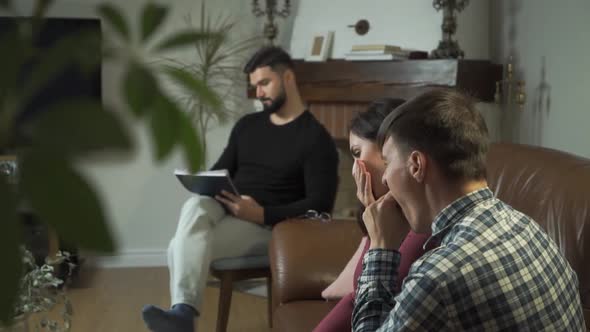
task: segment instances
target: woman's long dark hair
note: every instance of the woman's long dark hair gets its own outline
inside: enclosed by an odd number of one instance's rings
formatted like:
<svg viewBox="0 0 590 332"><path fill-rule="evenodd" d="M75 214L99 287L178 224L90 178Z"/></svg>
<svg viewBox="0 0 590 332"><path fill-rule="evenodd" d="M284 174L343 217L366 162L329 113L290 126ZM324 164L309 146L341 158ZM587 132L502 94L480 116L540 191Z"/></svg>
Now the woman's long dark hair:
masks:
<svg viewBox="0 0 590 332"><path fill-rule="evenodd" d="M362 139L369 140L376 143L377 135L379 128L385 117L391 113L396 108L405 102L405 100L396 98L381 98L373 102L368 106L367 111L357 114L351 121L349 125L349 131ZM357 222L363 234L366 236L367 232L366 228L362 219L362 215L364 211L364 206L360 204L360 208L357 217Z"/></svg>

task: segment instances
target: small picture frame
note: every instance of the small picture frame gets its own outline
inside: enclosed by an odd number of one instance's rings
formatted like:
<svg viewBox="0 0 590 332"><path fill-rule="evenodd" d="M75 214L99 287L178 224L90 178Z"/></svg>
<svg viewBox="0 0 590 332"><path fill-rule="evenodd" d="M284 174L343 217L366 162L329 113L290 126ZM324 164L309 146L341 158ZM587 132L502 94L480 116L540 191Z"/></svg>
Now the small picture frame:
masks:
<svg viewBox="0 0 590 332"><path fill-rule="evenodd" d="M315 62L319 62L326 61L329 57L331 52L334 33L333 31L326 31L326 32L313 35L311 40L310 47L309 51L305 59L306 61Z"/></svg>

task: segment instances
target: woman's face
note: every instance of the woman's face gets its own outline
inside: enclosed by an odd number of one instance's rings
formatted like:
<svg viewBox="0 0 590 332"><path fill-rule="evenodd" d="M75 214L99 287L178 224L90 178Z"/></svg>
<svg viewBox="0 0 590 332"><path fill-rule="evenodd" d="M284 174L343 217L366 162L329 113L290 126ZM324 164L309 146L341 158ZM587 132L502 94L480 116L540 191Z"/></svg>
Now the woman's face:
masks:
<svg viewBox="0 0 590 332"><path fill-rule="evenodd" d="M381 181L385 166L384 162L381 155L381 152L375 142L360 137L351 132L349 135L349 143L350 151L355 161L360 160L364 162L368 171L371 175L371 182L373 194L376 199L384 195L388 192L388 188Z"/></svg>

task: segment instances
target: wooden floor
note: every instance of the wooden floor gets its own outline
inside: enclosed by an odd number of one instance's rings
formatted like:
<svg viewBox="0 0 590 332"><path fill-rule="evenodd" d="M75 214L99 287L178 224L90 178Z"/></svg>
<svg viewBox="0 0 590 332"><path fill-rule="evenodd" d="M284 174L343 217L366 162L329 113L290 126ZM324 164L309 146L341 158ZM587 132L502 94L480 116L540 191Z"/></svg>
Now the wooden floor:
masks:
<svg viewBox="0 0 590 332"><path fill-rule="evenodd" d="M149 331L145 327L141 318L141 309L144 304L154 304L166 308L170 306L168 283L169 279L167 268L139 268L119 269L83 270L79 281L67 291L75 309L71 332L116 332ZM266 298L246 294L234 291L228 327L228 332L267 332L271 330L268 326ZM216 323L218 299L219 293L217 288L208 287L205 293L203 307L201 315L197 322L198 332L214 332Z"/></svg>

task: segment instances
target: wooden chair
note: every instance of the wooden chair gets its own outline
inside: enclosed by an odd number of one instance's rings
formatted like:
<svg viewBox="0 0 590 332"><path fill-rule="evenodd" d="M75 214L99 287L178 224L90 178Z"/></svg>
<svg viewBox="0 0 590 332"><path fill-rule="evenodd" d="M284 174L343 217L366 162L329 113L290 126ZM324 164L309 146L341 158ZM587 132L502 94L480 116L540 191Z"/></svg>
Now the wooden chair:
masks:
<svg viewBox="0 0 590 332"><path fill-rule="evenodd" d="M227 328L233 288L233 283L239 281L263 277L267 279L268 301L268 324L272 328L271 281L271 276L268 256L243 256L245 257L225 258L217 259L211 263L210 268L211 274L220 280L220 292L218 310L218 314L216 332L225 332Z"/></svg>

